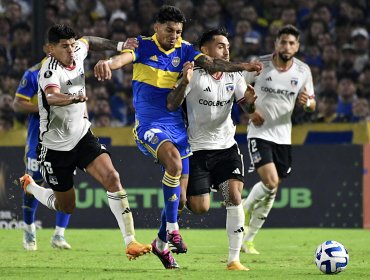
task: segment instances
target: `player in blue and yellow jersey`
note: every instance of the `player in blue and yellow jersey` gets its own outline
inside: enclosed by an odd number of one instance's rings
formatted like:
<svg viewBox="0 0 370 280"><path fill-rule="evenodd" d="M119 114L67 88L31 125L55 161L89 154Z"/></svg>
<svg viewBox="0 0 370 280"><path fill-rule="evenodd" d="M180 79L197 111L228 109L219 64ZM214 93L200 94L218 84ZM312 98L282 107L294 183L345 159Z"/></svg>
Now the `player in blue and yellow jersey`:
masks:
<svg viewBox="0 0 370 280"><path fill-rule="evenodd" d="M183 207L186 201L186 188L188 179L189 167L188 157L192 154L187 139L186 129L181 108L174 110L167 110L167 97L175 85L183 69L192 71L194 63L208 70L228 72L233 72L245 70L261 72L262 66L259 62L234 64L220 59L214 59L198 51L190 44L182 39L181 35L185 18L182 12L176 7L165 5L160 8L156 17L154 26L155 34L151 37L138 36L138 47L135 51L125 50L120 54L109 59L99 61L94 69L95 75L99 80L111 79L111 70L117 69L133 62L133 88L136 123L134 131L135 138L139 148L147 155L151 155L163 166L164 170L162 185L164 196L165 207L162 213L161 224L157 238L152 243L153 253L158 256L166 269L180 268L169 251L169 244L173 253L186 253L187 248L182 239L177 221L177 211ZM180 90L186 84L180 84L176 90Z"/></svg>
<svg viewBox="0 0 370 280"><path fill-rule="evenodd" d="M44 181L40 172L40 167L37 161L37 156L36 149L38 144L40 120L38 110L39 112L37 101L38 83L37 78L41 67L42 61L27 70L24 74L19 84L15 97L13 106L15 111L28 114L28 131L25 155L26 173L32 176L39 185L43 184ZM23 196L23 217L25 225L23 240L23 246L25 250L37 250L35 215L39 201L32 195L24 193ZM51 244L53 248L67 249L71 249L71 247L64 238L64 232L69 223L70 215L59 211L56 214L56 225L54 234L51 239Z"/></svg>

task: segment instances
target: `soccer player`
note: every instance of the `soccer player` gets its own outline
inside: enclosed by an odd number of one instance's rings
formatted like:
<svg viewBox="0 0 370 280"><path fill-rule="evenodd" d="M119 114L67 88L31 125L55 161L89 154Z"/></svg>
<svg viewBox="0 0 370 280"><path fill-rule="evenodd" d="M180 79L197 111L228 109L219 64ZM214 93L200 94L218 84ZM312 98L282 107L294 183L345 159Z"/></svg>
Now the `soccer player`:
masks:
<svg viewBox="0 0 370 280"><path fill-rule="evenodd" d="M38 143L40 118L39 117L39 111L37 102L38 82L37 76L44 60L28 69L24 74L16 92L13 106L15 112L24 113L28 113L28 129L25 155L26 173L32 176L36 183L43 186L43 179L40 171L40 167L37 161L37 154L36 150ZM35 216L38 205L38 200L32 195L25 193L23 195L23 217L25 224L23 239L23 246L25 250L33 251L37 250L36 229L34 221L35 221ZM71 249L71 247L64 238L64 232L69 223L70 215L59 211L56 211L56 225L54 234L51 239L51 246L55 248L64 249Z"/></svg>
<svg viewBox="0 0 370 280"><path fill-rule="evenodd" d="M190 67L184 67L182 79L178 82L177 87L167 97L168 108L172 110L181 105L185 97L188 121L188 133L189 141L193 154L190 158L189 179L187 190L187 208L197 214L208 212L210 205L210 195L211 189L221 191L225 202L227 214L226 227L229 243L229 255L226 269L233 270L250 270L240 263L239 255L243 240L244 214L241 202L241 195L244 183L244 170L243 157L234 138L236 129L231 116L231 112L234 99L247 112L254 113L254 102L256 98L253 87L247 85L241 72L228 73L208 71L200 67L195 67L193 71ZM229 43L226 32L221 29L214 29L204 33L199 40L199 47L203 53L213 58L229 61Z"/></svg>
<svg viewBox="0 0 370 280"><path fill-rule="evenodd" d="M169 242L173 253L186 253L187 248L181 237L177 220L177 210L184 205L186 198L185 193L181 193L181 205L179 200L181 190L180 185L187 185L189 165L188 158L191 152L187 139L186 130L181 109L169 111L166 104L167 96L175 85L183 67L193 67L192 61L208 70L233 72L242 70L257 71L261 70L260 62L234 64L222 59L214 59L198 51L190 44L181 38L185 18L182 12L176 7L165 5L160 8L156 17L154 26L155 34L151 37L138 36L139 47L134 51L128 50L107 60L100 60L94 68L95 76L100 80L111 79L111 70L117 69L133 62L133 81L134 103L136 118L136 124L134 130L135 138L139 148L144 154L153 156L164 168L164 174L162 184L165 206L161 216L161 224L158 235L152 243L153 253L159 258L166 269L180 268L168 249Z"/></svg>
<svg viewBox="0 0 370 280"><path fill-rule="evenodd" d="M262 73L257 76L252 73L245 73L246 83L253 83L257 96L255 112L250 115L250 124L248 128L248 146L251 162L250 172L256 169L261 180L254 185L248 196L243 202L246 217L245 221L246 229L242 250L247 253L260 254L254 247L253 241L255 236L265 221L273 205L278 187L282 179L288 176L291 171L291 116L296 102L307 111L314 112L316 105L312 77L309 66L293 56L299 51L299 43L300 33L298 29L291 25L286 25L279 30L275 43L275 53L263 56L259 59L264 65Z"/></svg>
<svg viewBox="0 0 370 280"><path fill-rule="evenodd" d="M75 207L75 190L73 184L73 177L76 167L84 170L97 180L107 191L107 195L110 208L116 218L126 245L126 255L131 260L151 251L151 245L143 245L135 240L133 219L126 192L122 187L119 176L113 165L109 154L105 148L91 132L86 110L85 77L83 63L88 53L89 48L93 50L114 50L123 46L123 42L118 43L106 39L89 36L76 40L76 34L70 27L63 25L53 25L48 32L48 40L50 56L42 65L39 74L39 81L38 102L40 118L40 142L38 146L38 159L44 180L50 185L51 189L46 189L38 186L28 174L24 175L20 180L25 192L33 195L43 204L52 209L71 214ZM131 46L135 46L132 41Z"/></svg>

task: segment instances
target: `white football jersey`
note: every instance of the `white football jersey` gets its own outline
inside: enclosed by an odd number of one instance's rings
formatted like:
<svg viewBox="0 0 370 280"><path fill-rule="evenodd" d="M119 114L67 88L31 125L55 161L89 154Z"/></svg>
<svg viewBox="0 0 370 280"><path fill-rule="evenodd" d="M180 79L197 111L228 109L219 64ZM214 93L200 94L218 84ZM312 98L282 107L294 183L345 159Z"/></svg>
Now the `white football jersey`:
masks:
<svg viewBox="0 0 370 280"><path fill-rule="evenodd" d="M292 66L287 71L278 71L272 61L273 54L260 57L260 60L263 64L263 70L260 75L256 76L256 72L242 72L245 78L247 83L255 83L254 88L257 96L256 103L256 111L260 113L265 120L263 125L258 127L254 126L252 122L249 123L248 130L248 138L261 138L279 144L291 144L291 132L292 128L291 117L298 94L306 88L310 96L314 96L314 91L311 71L308 65L298 59L294 58Z"/></svg>
<svg viewBox="0 0 370 280"><path fill-rule="evenodd" d="M40 119L40 142L46 147L53 150L64 151L68 151L72 150L87 132L91 124L85 116L86 106L85 102L73 104L65 106L50 106L47 102L45 92L48 87L58 87L61 93L72 95L86 95L85 88L85 77L83 64L88 52L88 46L81 40L77 40L74 57L75 66L71 67L65 67L54 58L50 56L43 64L39 73L39 83L38 100Z"/></svg>
<svg viewBox="0 0 370 280"><path fill-rule="evenodd" d="M228 73L223 73L219 79L216 79L201 68L195 68L193 74L192 78L186 89L186 101L188 121L188 134L190 146L193 151L204 150L227 149L234 145L236 142L234 138L236 129L231 117L231 112L234 100L241 102L244 98L244 94L247 88L246 82L240 72Z"/></svg>

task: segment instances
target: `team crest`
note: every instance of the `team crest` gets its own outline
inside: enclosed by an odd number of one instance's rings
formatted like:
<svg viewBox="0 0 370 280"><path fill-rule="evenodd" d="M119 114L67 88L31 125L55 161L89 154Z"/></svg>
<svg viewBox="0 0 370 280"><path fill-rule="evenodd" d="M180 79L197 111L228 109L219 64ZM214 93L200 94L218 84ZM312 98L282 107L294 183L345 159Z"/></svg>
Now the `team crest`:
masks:
<svg viewBox="0 0 370 280"><path fill-rule="evenodd" d="M24 78L23 78L20 83L21 87L26 87L27 84L27 80Z"/></svg>
<svg viewBox="0 0 370 280"><path fill-rule="evenodd" d="M44 78L50 78L52 76L52 72L49 70L47 70L44 74Z"/></svg>
<svg viewBox="0 0 370 280"><path fill-rule="evenodd" d="M298 83L298 78L294 78L294 76L291 81L291 85L294 87L296 87Z"/></svg>
<svg viewBox="0 0 370 280"><path fill-rule="evenodd" d="M178 57L174 57L172 60L171 64L175 67L179 66L180 62L180 58Z"/></svg>
<svg viewBox="0 0 370 280"><path fill-rule="evenodd" d="M234 85L232 84L226 84L225 89L226 87L226 91L228 94L232 94L234 91Z"/></svg>
<svg viewBox="0 0 370 280"><path fill-rule="evenodd" d="M262 160L261 156L259 152L254 152L256 153L252 153L252 160L254 164L255 164L261 161Z"/></svg>

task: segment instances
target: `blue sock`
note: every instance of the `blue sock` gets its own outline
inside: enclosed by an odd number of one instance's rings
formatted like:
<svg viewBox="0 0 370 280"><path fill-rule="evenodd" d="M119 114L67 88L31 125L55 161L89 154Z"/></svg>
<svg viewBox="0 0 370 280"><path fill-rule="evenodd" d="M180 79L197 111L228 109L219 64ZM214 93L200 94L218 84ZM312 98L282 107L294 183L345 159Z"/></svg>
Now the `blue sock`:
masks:
<svg viewBox="0 0 370 280"><path fill-rule="evenodd" d="M165 173L162 182L164 196L165 212L166 218L166 222L172 223L176 223L177 221L177 216L181 189L180 186L180 180L179 180L181 176L176 176L176 177L169 175L166 171Z"/></svg>
<svg viewBox="0 0 370 280"><path fill-rule="evenodd" d="M161 215L161 224L159 229L158 236L161 241L166 242L167 233L166 230L166 218L165 209L163 209Z"/></svg>
<svg viewBox="0 0 370 280"><path fill-rule="evenodd" d="M33 196L32 195L28 195L24 193L23 196L23 218L25 223L29 225L35 222L35 215L37 208L38 204L38 200Z"/></svg>
<svg viewBox="0 0 370 280"><path fill-rule="evenodd" d="M56 226L64 228L66 228L68 225L71 214L67 214L59 211L57 211L56 216Z"/></svg>

